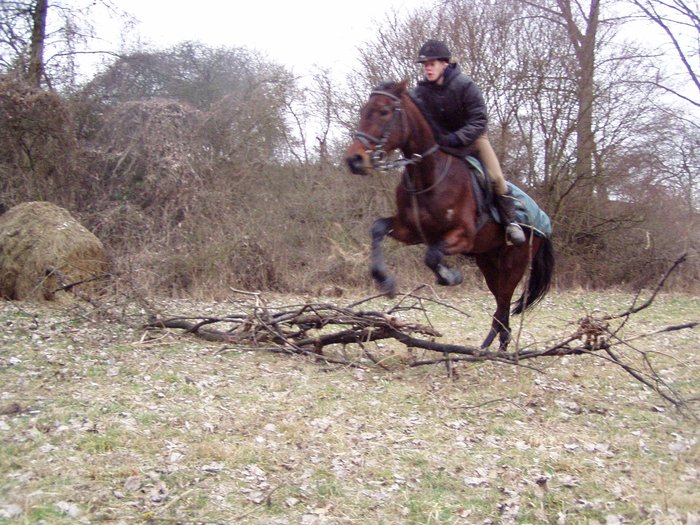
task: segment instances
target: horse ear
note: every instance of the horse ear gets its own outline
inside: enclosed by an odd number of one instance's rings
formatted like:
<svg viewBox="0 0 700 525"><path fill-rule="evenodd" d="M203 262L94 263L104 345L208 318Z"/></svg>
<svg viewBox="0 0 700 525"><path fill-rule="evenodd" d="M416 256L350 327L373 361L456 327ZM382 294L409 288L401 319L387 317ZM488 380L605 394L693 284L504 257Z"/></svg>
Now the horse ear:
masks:
<svg viewBox="0 0 700 525"><path fill-rule="evenodd" d="M404 79L397 84L398 91L399 93L403 93L407 91L408 80L406 79Z"/></svg>

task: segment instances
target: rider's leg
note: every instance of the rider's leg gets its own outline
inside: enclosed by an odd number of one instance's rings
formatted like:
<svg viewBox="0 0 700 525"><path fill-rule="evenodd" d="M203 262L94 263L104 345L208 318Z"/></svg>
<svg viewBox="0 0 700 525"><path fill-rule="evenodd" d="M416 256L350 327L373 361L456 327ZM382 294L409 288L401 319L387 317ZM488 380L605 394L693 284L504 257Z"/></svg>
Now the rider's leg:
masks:
<svg viewBox="0 0 700 525"><path fill-rule="evenodd" d="M506 237L509 242L516 245L524 243L526 239L522 229L515 219L515 210L513 197L510 194L497 157L485 133L477 139L474 144L478 153L479 158L484 165L493 185L496 202L502 222L506 230Z"/></svg>

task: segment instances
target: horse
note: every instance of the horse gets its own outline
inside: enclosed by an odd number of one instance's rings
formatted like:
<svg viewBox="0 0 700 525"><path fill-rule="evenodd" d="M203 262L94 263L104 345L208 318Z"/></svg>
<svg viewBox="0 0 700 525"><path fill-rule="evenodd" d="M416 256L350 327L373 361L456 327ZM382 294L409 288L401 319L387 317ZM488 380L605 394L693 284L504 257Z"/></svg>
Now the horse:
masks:
<svg viewBox="0 0 700 525"><path fill-rule="evenodd" d="M507 244L503 225L479 213L479 203L467 162L442 151L437 144L431 126L409 94L406 81L385 83L373 90L368 100L361 109L359 125L345 153L345 160L352 174L367 175L377 169L404 168L401 180L395 191L396 210L393 216L376 219L371 228L371 275L384 293L392 297L396 294L396 280L389 272L384 259L383 242L386 236L408 245L423 244L427 246L424 261L435 275L439 285L454 286L464 281L461 272L447 264L446 257L457 254L473 256L496 303L490 329L480 347L487 350L498 335L500 351L506 351L511 338L510 314L521 314L539 302L549 290L554 267L554 256L551 238L534 234L535 229L523 224L530 240L519 246ZM524 290L510 312L513 294L529 265L530 271ZM388 153L398 149L404 157L394 161L388 161Z"/></svg>

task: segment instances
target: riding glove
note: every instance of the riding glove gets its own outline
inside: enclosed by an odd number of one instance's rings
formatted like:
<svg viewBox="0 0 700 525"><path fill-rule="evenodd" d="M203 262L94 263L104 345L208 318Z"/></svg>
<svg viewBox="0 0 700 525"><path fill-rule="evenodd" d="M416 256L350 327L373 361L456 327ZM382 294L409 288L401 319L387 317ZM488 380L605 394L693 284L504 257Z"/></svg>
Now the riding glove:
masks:
<svg viewBox="0 0 700 525"><path fill-rule="evenodd" d="M455 133L450 132L448 133L442 133L437 139L438 144L442 146L449 147L457 147L462 145L462 143L458 137Z"/></svg>

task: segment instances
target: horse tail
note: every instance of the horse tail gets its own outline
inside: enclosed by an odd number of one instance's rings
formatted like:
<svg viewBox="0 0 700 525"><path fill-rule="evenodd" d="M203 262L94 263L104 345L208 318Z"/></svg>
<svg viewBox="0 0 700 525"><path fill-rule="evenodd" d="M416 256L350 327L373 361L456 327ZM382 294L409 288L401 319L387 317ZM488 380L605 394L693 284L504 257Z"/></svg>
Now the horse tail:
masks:
<svg viewBox="0 0 700 525"><path fill-rule="evenodd" d="M519 314L538 303L547 293L550 287L555 265L553 245L550 238L543 238L540 247L532 261L530 276L529 276L527 289L516 302L512 310L512 314Z"/></svg>

